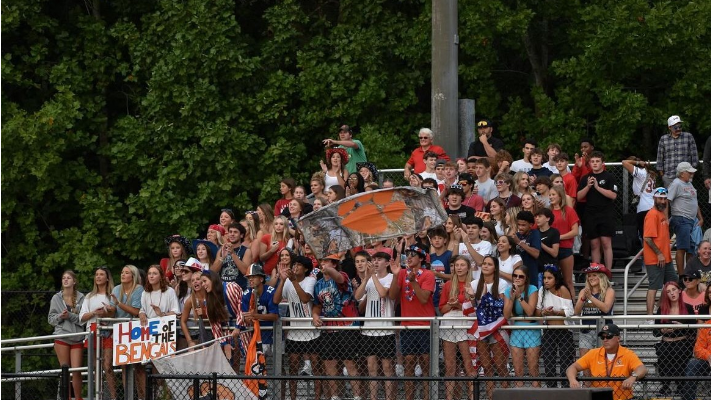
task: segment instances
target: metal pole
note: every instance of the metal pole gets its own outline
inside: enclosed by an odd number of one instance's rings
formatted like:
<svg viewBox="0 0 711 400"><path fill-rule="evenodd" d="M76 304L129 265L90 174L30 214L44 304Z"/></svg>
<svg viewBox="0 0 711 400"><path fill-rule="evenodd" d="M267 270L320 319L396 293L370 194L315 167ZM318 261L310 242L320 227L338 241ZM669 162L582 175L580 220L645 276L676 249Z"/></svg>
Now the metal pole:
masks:
<svg viewBox="0 0 711 400"><path fill-rule="evenodd" d="M90 332L87 339L88 341L87 350L88 348L87 365L87 383L88 381L87 394L88 400L92 400L96 399L94 390L95 380L95 363L96 359L95 350L95 335Z"/></svg>
<svg viewBox="0 0 711 400"><path fill-rule="evenodd" d="M145 372L146 376L145 383L145 392L146 400L153 400L153 365L149 363L145 365Z"/></svg>
<svg viewBox="0 0 711 400"><path fill-rule="evenodd" d="M124 393L124 399L129 400L134 400L135 378L135 364L128 364L125 369L126 379L126 387Z"/></svg>
<svg viewBox="0 0 711 400"><path fill-rule="evenodd" d="M60 400L71 400L70 391L70 380L69 365L63 364L61 367L59 392L60 390ZM80 397L80 394L75 394L76 398Z"/></svg>
<svg viewBox="0 0 711 400"><path fill-rule="evenodd" d="M439 329L439 320L435 319L430 321L430 364L429 368L431 377L439 377L439 336L440 338ZM430 399L438 399L439 381L429 381Z"/></svg>
<svg viewBox="0 0 711 400"><path fill-rule="evenodd" d="M282 340L283 332L281 319L278 319L273 326L272 354L274 359L273 366L274 370L271 372L275 376L280 376L282 373L282 369L283 361L282 357L284 349L281 348L283 342ZM282 383L285 381L279 381L272 383L273 387L274 399L281 399ZM290 371L290 375L294 373Z"/></svg>
<svg viewBox="0 0 711 400"><path fill-rule="evenodd" d="M459 107L459 147L460 153L456 156L466 157L469 144L477 140L478 139L475 134L475 101L472 99L461 99L458 101Z"/></svg>
<svg viewBox="0 0 711 400"><path fill-rule="evenodd" d="M22 372L22 351L18 349L15 353L15 372L18 373ZM15 400L22 400L22 394L21 396L22 388L22 384L20 380L15 382Z"/></svg>
<svg viewBox="0 0 711 400"><path fill-rule="evenodd" d="M458 23L457 0L438 0L432 2L432 54L431 79L432 83L431 120L431 128L435 135L436 142L442 146L450 157L455 157L460 154L458 132Z"/></svg>

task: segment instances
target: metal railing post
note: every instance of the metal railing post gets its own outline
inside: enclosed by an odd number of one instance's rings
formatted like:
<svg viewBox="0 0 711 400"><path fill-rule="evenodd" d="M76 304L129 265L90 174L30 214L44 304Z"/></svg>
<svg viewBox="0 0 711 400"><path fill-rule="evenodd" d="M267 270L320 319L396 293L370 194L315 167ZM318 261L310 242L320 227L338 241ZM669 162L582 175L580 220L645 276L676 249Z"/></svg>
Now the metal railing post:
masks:
<svg viewBox="0 0 711 400"><path fill-rule="evenodd" d="M69 366L70 365L64 364L61 366L60 379L60 386L59 384L60 398L62 400L71 400L70 390L71 392ZM80 394L75 394L76 397L80 397Z"/></svg>
<svg viewBox="0 0 711 400"><path fill-rule="evenodd" d="M273 366L274 370L272 376L281 376L283 369L283 357L282 340L283 332L281 319L278 319L273 326L273 335L272 348ZM273 398L277 399L281 399L282 381L272 382L273 390L274 394Z"/></svg>
<svg viewBox="0 0 711 400"><path fill-rule="evenodd" d="M432 319L430 322L430 377L439 377L439 336L440 338L439 329L439 319ZM430 381L429 385L430 395L430 399L439 399L438 393L439 385L438 381Z"/></svg>
<svg viewBox="0 0 711 400"><path fill-rule="evenodd" d="M87 348L88 348L87 365L87 394L88 400L93 400L96 398L94 389L95 385L95 365L96 360L95 349L95 335L90 332L87 338L88 343Z"/></svg>
<svg viewBox="0 0 711 400"><path fill-rule="evenodd" d="M146 376L145 383L145 392L146 400L153 400L154 395L153 390L153 367L150 363L145 365L145 372Z"/></svg>
<svg viewBox="0 0 711 400"><path fill-rule="evenodd" d="M18 373L22 372L22 351L18 349L15 353L15 372ZM22 394L21 396L22 388L22 384L20 380L15 382L15 400L22 400Z"/></svg>
<svg viewBox="0 0 711 400"><path fill-rule="evenodd" d="M135 364L128 364L125 368L125 374L126 386L124 392L124 400L134 400L135 378Z"/></svg>

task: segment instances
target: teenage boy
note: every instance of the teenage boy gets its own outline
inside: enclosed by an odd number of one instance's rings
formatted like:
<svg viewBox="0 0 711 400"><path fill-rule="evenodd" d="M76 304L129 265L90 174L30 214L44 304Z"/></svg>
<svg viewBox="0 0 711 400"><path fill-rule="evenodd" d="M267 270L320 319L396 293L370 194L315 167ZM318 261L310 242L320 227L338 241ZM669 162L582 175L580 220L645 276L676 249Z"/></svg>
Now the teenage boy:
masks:
<svg viewBox="0 0 711 400"><path fill-rule="evenodd" d="M431 269L435 276L435 291L433 297L434 304L438 304L441 291L445 281L451 279L450 261L453 255L452 251L447 249L448 239L448 235L443 227L439 226L430 230L428 234L430 241L430 261Z"/></svg>
<svg viewBox="0 0 711 400"><path fill-rule="evenodd" d="M547 146L546 154L548 161L543 165L547 168L553 173L558 173L557 167L555 161L555 157L562 152L560 145L556 143L552 143Z"/></svg>
<svg viewBox="0 0 711 400"><path fill-rule="evenodd" d="M446 189L453 184L458 182L458 169L456 163L448 161L444 165L444 184Z"/></svg>
<svg viewBox="0 0 711 400"><path fill-rule="evenodd" d="M248 284L246 274L249 267L252 263L252 254L250 249L242 244L242 240L246 234L246 229L239 222L233 222L228 227L226 242L218 252L210 269L214 272L219 274L223 282L237 282L243 290L247 290Z"/></svg>
<svg viewBox="0 0 711 400"><path fill-rule="evenodd" d="M363 284L358 287L355 296L360 299L365 299L365 317L370 319L364 322L364 328L369 328L361 331L361 355L366 357L369 376L374 377L383 375L389 377L394 376L394 360L396 356L396 344L395 333L392 328L395 324L390 318L395 317L395 301L389 297L388 292L395 276L387 271L391 257L387 252L375 252L372 261L368 263ZM395 400L397 386L394 381L385 381L385 399ZM379 381L372 379L369 383L371 400L377 400ZM369 329L371 328L382 328L382 330Z"/></svg>
<svg viewBox="0 0 711 400"><path fill-rule="evenodd" d="M425 166L425 171L419 173L423 180L424 179L431 178L437 180L436 170L437 154L433 152L429 151L424 154L423 159Z"/></svg>
<svg viewBox="0 0 711 400"><path fill-rule="evenodd" d="M558 174L562 177L566 194L576 201L577 193L577 189L578 183L574 175L570 172L568 164L569 162L569 157L567 153L561 152L556 156L554 160L557 171Z"/></svg>
<svg viewBox="0 0 711 400"><path fill-rule="evenodd" d="M541 251L541 235L538 230L532 228L535 221L534 216L530 211L521 211L516 215L517 233L510 237L516 245L517 251L521 256L524 265L528 268L528 272L531 284L540 287L538 268L538 261Z"/></svg>
<svg viewBox="0 0 711 400"><path fill-rule="evenodd" d="M483 211L485 204L484 199L479 195L472 192L476 184L476 181L473 176L467 173L464 173L459 176L459 185L463 187L464 193L464 198L462 202L463 205L473 208L476 211Z"/></svg>
<svg viewBox="0 0 711 400"><path fill-rule="evenodd" d="M466 229L466 233L460 228L456 228L455 235L459 237L460 241L458 249L458 254L469 258L472 263L472 279L478 279L480 275L480 266L485 256L493 254L493 248L491 243L480 238L480 230L483 226L483 219L476 217L462 221Z"/></svg>
<svg viewBox="0 0 711 400"><path fill-rule="evenodd" d="M433 300L433 294L435 286L435 280L433 272L424 268L423 264L427 256L427 251L419 245L415 244L410 246L406 251L407 268L403 269L399 265L391 264L391 269L395 278L389 290L389 297L393 300L399 300L401 305L401 314L402 318L415 317L435 317L435 310ZM400 334L401 352L405 359L405 376L414 378L416 364L422 366L424 376L428 376L430 361L430 339L428 330L404 329ZM413 380L407 380L405 384L405 399L415 399L415 389ZM429 321L406 321L401 322L401 326L429 326ZM429 400L429 383L425 381L422 388L423 398Z"/></svg>
<svg viewBox="0 0 711 400"><path fill-rule="evenodd" d="M481 196L486 204L499 195L495 182L491 177L491 167L487 158L481 158L475 161L475 166L474 173L477 178L477 180L473 189L473 193ZM468 161L466 165L470 165Z"/></svg>
<svg viewBox="0 0 711 400"><path fill-rule="evenodd" d="M541 248L538 259L539 270L543 271L546 264L558 265L558 259L560 240L560 234L558 230L549 225L554 222L554 216L551 210L547 208L542 208L536 212L534 216L538 231L540 232Z"/></svg>
<svg viewBox="0 0 711 400"><path fill-rule="evenodd" d="M317 281L314 290L314 305L312 313L313 325L318 328L323 326L330 327L357 326L357 321L340 320L342 321L322 321L321 317L329 318L358 317L358 312L350 280L345 272L340 270L340 257L336 255L329 255L320 260L322 278ZM343 330L325 330L319 340L319 356L323 360L326 376L339 376L338 366L339 360L343 362L350 376L358 375L358 367L354 360L360 348L358 340L360 336L357 331ZM330 380L324 388L326 398L338 398L337 381ZM362 396L361 381L351 381L354 396Z"/></svg>
<svg viewBox="0 0 711 400"><path fill-rule="evenodd" d="M524 146L522 150L523 154L523 158L515 161L511 164L510 170L514 172L528 172L532 167L530 157L532 150L538 146L537 141L530 139L525 139Z"/></svg>
<svg viewBox="0 0 711 400"><path fill-rule="evenodd" d="M536 148L531 150L530 159L532 167L528 172L529 178L532 180L536 178L544 176L548 177L553 174L547 167L543 165L543 153L540 148Z"/></svg>
<svg viewBox="0 0 711 400"><path fill-rule="evenodd" d="M467 206L461 205L464 198L464 191L462 185L456 184L450 187L448 191L447 200L448 198L448 204L445 210L448 215L458 215L462 219L474 217L476 211L472 208Z"/></svg>
<svg viewBox="0 0 711 400"><path fill-rule="evenodd" d="M272 327L274 323L279 317L279 310L278 303L273 302L274 292L274 287L265 285L266 275L261 265L257 263L250 265L249 269L245 275L249 283L249 288L243 293L241 307L244 321L247 326L253 325L254 321L259 321L261 327ZM264 355L267 355L273 342L272 331L270 328L261 332Z"/></svg>
<svg viewBox="0 0 711 400"><path fill-rule="evenodd" d="M579 182L577 197L578 201L586 200L585 214L583 218L583 229L590 241L590 247L592 262L597 263L604 258L604 263L608 270L612 269L613 257L611 240L615 232L615 219L614 202L617 197L618 189L613 175L604 169L604 154L598 151L594 151L589 154L589 164L592 171Z"/></svg>
<svg viewBox="0 0 711 400"><path fill-rule="evenodd" d="M274 303L279 304L285 299L289 307L289 316L297 318L312 318L313 295L316 279L310 276L313 266L311 259L304 256L297 256L294 261L293 266L280 267L279 272L280 279L273 296ZM310 374L311 366L316 367L319 362L316 355L316 340L320 335L320 331L312 329L305 330L286 330L285 353L289 355L289 368L292 373L299 370L302 359L306 359L306 366L302 373ZM292 321L289 326L296 327L312 327L311 322L302 322ZM291 400L296 400L296 381L290 381ZM321 397L321 386L320 381L315 381L316 399Z"/></svg>

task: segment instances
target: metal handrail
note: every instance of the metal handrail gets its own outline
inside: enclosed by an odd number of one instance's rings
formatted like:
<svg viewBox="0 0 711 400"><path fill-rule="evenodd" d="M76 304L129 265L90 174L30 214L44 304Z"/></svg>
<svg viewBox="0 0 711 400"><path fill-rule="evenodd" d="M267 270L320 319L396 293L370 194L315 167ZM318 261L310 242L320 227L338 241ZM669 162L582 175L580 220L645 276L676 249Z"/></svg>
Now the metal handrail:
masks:
<svg viewBox="0 0 711 400"><path fill-rule="evenodd" d="M640 258L643 253L643 248L638 251L638 253L626 264L624 272L623 295L623 315L627 315L627 311L628 299L636 290L647 277L646 271L643 278L639 280L639 281L632 290L629 294L627 290L628 285L628 281L629 271L632 265Z"/></svg>

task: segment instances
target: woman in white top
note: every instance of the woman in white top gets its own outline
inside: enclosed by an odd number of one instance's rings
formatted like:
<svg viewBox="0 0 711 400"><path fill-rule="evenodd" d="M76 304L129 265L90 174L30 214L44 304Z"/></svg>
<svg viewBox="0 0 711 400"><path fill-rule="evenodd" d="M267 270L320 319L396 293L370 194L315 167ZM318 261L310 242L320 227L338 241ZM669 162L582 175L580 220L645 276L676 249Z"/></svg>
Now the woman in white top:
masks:
<svg viewBox="0 0 711 400"><path fill-rule="evenodd" d="M110 295L113 289L114 283L110 272L106 266L100 266L95 271L94 284L91 292L87 294L82 305L80 313L80 321L86 323L87 330L92 330L92 325L95 325L97 318L110 318L115 315L116 309L111 303ZM113 372L112 359L112 350L113 344L110 331L106 330L96 330L99 334L103 351L103 371L104 371L111 398L116 398L116 380ZM159 265L157 269L161 269Z"/></svg>
<svg viewBox="0 0 711 400"><path fill-rule="evenodd" d="M466 321L442 320L440 326L440 336L443 350L445 366L445 376L456 376L457 364L457 350L461 354L462 360L467 376L474 376L475 372L472 364L468 341L470 337L467 333ZM453 258L454 267L452 278L444 284L438 306L443 317L463 317L462 307L466 300L466 288L470 287L472 279L471 263L467 257L459 255ZM453 400L457 382L446 382L446 400ZM470 383L467 398L470 398L474 387Z"/></svg>
<svg viewBox="0 0 711 400"><path fill-rule="evenodd" d="M515 245L512 241L511 237L507 236L500 236L497 245L500 273L500 277L505 280L511 285L512 277L511 275L515 268L522 265L522 258L514 252Z"/></svg>
<svg viewBox="0 0 711 400"><path fill-rule="evenodd" d="M330 148L326 150L326 161L321 160L320 163L322 170L325 174L324 178L325 182L325 192L333 185L339 185L345 188L346 186L346 179L348 175L348 171L345 166L348 162L348 155L344 148Z"/></svg>
<svg viewBox="0 0 711 400"><path fill-rule="evenodd" d="M173 288L168 286L162 269L156 265L151 265L147 272L147 280L141 300L141 308L139 312L139 318L142 326L146 326L149 318L153 318L179 314L179 305L177 296Z"/></svg>
<svg viewBox="0 0 711 400"><path fill-rule="evenodd" d="M543 286L539 289L538 302L536 308L536 315L546 317L550 316L559 317L569 317L573 315L574 311L571 292L567 287L562 272L558 267L550 265L545 268L543 276ZM541 347L541 353L543 360L545 377L561 376L567 367L575 361L575 348L572 331L565 329L544 330ZM547 325L572 325L572 321L557 319L548 319L543 322ZM557 383L550 381L543 383L549 387L556 387ZM556 363L560 359L560 373L556 373ZM563 387L567 387L568 383L565 379L562 383Z"/></svg>

